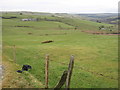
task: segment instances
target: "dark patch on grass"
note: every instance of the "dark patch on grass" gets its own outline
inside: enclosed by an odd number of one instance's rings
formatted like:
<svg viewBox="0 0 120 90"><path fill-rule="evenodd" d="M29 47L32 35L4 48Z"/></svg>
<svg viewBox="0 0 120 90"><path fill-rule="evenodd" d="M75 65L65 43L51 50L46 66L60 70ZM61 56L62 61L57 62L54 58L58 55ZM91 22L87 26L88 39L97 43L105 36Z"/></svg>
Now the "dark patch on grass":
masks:
<svg viewBox="0 0 120 90"><path fill-rule="evenodd" d="M28 35L32 35L34 33L28 33Z"/></svg>
<svg viewBox="0 0 120 90"><path fill-rule="evenodd" d="M43 43L50 43L55 41L49 40L47 41L40 42Z"/></svg>
<svg viewBox="0 0 120 90"><path fill-rule="evenodd" d="M55 35L66 35L68 33L65 33L61 34L47 34L41 35L39 36L44 36Z"/></svg>
<svg viewBox="0 0 120 90"><path fill-rule="evenodd" d="M19 26L14 26L17 27L32 27L30 26L21 26L17 25Z"/></svg>
<svg viewBox="0 0 120 90"><path fill-rule="evenodd" d="M83 32L91 34L100 35L120 35L119 31L118 33L113 33L115 32L111 33L104 32L92 31L80 31Z"/></svg>
<svg viewBox="0 0 120 90"><path fill-rule="evenodd" d="M18 17L12 16L10 17L1 17L4 19L13 19Z"/></svg>

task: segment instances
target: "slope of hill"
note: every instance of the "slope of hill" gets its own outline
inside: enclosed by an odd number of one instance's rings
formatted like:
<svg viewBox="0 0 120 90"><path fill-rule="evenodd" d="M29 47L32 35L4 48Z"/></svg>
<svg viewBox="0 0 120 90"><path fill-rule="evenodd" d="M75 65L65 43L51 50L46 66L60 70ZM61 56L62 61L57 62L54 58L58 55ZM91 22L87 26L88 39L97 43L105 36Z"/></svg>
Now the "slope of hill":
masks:
<svg viewBox="0 0 120 90"><path fill-rule="evenodd" d="M3 39L2 37L3 43L3 57L8 57L8 59L3 58L3 61L8 61L8 66L10 62L10 66L15 65L14 60L13 52L15 51L16 53L16 61L17 65L15 67L11 67L10 72L14 72L13 73L7 73L11 76L13 75L17 76L17 78L17 82L15 81L13 77L12 80L6 79L7 85L9 89L10 80L11 81L12 81L21 87L25 87L44 88L45 82L45 55L48 54L50 55L49 64L49 88L54 88L60 79L61 75L62 75L63 71L68 69L69 57L72 55L76 56L75 57L75 61L74 66L70 87L73 88L117 88L118 86L118 36L116 35L99 35L87 33L84 32L87 31L91 31L96 32L100 31L109 32L117 32L116 28L114 28L113 29L114 25L102 23L92 22L93 21L83 20L79 19L65 16L59 17L61 16L49 15L34 15L29 13L28 15L23 13L22 14L18 13L12 13L6 12L8 13L3 13L2 19L3 23L2 27L3 31L2 30ZM25 73L21 73L22 79L23 82L25 81L25 83L19 83L20 78L18 78L20 74L18 76L16 70L25 64L28 64L32 66L32 68L29 72L29 74ZM114 31L109 31L109 29L105 30L99 30L100 25L105 27L104 28L112 26L113 30ZM40 43L44 41L49 41L47 40L51 40L54 42L48 43ZM33 79L29 78L32 74ZM14 50L13 48L14 44L16 48ZM11 86L11 88L15 88L15 86ZM27 21L22 20L22 19L26 19ZM35 80L38 83L34 83ZM23 84L28 83L26 85L26 86ZM65 87L64 85L63 88Z"/></svg>
<svg viewBox="0 0 120 90"><path fill-rule="evenodd" d="M98 22L102 22L112 24L118 24L118 13L101 13L97 14L75 14L84 18L87 18L89 20Z"/></svg>
<svg viewBox="0 0 120 90"><path fill-rule="evenodd" d="M11 14L10 13L6 14L8 13L3 13L4 18L5 17L9 17L8 18L11 16L12 17L16 17L16 18L19 22L20 20L26 18L35 19L39 22L40 21L44 21L57 22L66 24L71 26L72 27L71 29L79 30L84 31L90 30L94 31L94 30L99 32L99 31L110 33L116 33L118 32L117 27L116 25L102 23L90 21L91 20L84 20L80 18L67 14L53 14L48 13L46 14L48 15L43 15L47 13L44 13L41 14L40 12L39 14L34 12L35 13L31 12L30 12L25 13L27 12L22 12L22 15L19 15L21 14L17 12L15 13L16 12L12 13L11 11ZM101 30L101 31L99 30L102 25L105 29L106 30ZM60 28L64 28L64 26L62 27L62 25L58 25L59 29ZM95 17L94 14L93 16ZM105 15L104 17L106 18ZM28 14L28 15L26 14L29 13ZM17 17L16 16L17 14ZM101 16L102 18L102 15Z"/></svg>

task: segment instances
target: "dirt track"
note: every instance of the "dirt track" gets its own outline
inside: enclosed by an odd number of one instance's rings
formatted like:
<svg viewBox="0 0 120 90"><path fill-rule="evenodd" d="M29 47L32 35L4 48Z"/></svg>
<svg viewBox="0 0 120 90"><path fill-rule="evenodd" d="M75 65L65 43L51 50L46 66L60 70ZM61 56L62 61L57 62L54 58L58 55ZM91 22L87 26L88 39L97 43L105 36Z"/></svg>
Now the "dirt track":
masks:
<svg viewBox="0 0 120 90"><path fill-rule="evenodd" d="M80 31L83 32L91 34L100 35L120 35L120 33L108 33L97 31Z"/></svg>

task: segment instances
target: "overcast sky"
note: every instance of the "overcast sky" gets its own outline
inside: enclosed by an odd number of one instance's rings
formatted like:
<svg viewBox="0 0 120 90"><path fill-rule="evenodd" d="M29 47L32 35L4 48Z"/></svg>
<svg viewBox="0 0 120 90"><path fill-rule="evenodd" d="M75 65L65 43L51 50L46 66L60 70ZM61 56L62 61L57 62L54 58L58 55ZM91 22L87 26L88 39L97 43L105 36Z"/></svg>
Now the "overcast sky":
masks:
<svg viewBox="0 0 120 90"><path fill-rule="evenodd" d="M0 3L0 11L32 11L43 12L60 13L111 13L118 12L118 1L120 0L1 0Z"/></svg>

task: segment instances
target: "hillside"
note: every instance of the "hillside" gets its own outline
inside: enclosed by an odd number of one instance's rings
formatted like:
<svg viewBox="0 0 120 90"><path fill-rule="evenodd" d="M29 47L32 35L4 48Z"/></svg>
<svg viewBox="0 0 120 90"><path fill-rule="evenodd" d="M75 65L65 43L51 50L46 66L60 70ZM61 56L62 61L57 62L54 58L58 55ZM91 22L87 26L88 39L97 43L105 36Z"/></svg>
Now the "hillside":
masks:
<svg viewBox="0 0 120 90"><path fill-rule="evenodd" d="M82 16L80 17L87 18L89 20L97 22L101 22L111 24L116 24L117 26L118 22L118 18L119 20L118 15L118 13L99 13L97 14L75 14L78 16Z"/></svg>
<svg viewBox="0 0 120 90"><path fill-rule="evenodd" d="M13 17L15 16L18 22L19 21L22 19L26 18L35 19L39 22L40 21L44 21L55 22L62 23L66 24L70 26L68 29L76 29L74 30L78 29L76 30L86 31L90 30L94 31L94 29L97 33L97 31L99 32L114 33L118 33L117 25L109 24L102 23L86 20L84 20L80 18L76 17L74 17L70 14L60 14L56 13L56 14L47 13L43 13L27 12L22 12L22 16L21 14L20 16L21 12L17 13L19 12L14 12L13 14L12 11L10 15L10 13L6 14L8 13L3 13L3 16L7 18L7 17L10 18L8 17ZM63 25L60 25L56 26L56 27L64 29L64 25L62 26ZM103 26L105 30L101 30L100 32L100 27ZM106 18L105 15L103 18ZM93 13L93 17L95 17L94 15ZM113 19L111 18L111 20L115 20ZM87 15L82 14L85 16ZM89 13L88 16L89 18ZM16 16L17 14L17 18ZM102 17L102 15L100 16ZM98 17L97 15L96 17Z"/></svg>
<svg viewBox="0 0 120 90"><path fill-rule="evenodd" d="M24 12L12 12L10 13L5 11L1 17L2 19L2 32L3 38L2 36L3 48L3 65L7 64L6 71L9 66L12 67L8 69L9 72L4 74L6 75L3 80L5 81L3 87L12 88L19 87L44 88L45 86L45 54L49 54L50 58L49 59L49 88L54 88L60 79L63 72L68 69L69 59L71 55L74 55L75 60L71 82L70 87L73 88L118 88L118 35L113 33L117 32L117 27L112 24L99 23L78 18L74 17L64 16L68 14L64 14L63 16L56 16L52 14L42 15L40 13L32 12ZM32 69L23 73L18 73L15 71L20 70L23 65L27 65L25 64L31 65ZM50 43L41 43L49 40L54 41ZM105 28L104 30L98 30L101 26ZM16 63L14 62L15 58L16 55ZM108 30L112 28L112 31ZM96 34L97 31L100 34ZM19 81L21 77L21 83ZM13 77L15 75L16 79ZM65 86L61 87L64 88ZM12 81L13 85L11 83ZM15 49L14 47L15 44Z"/></svg>

